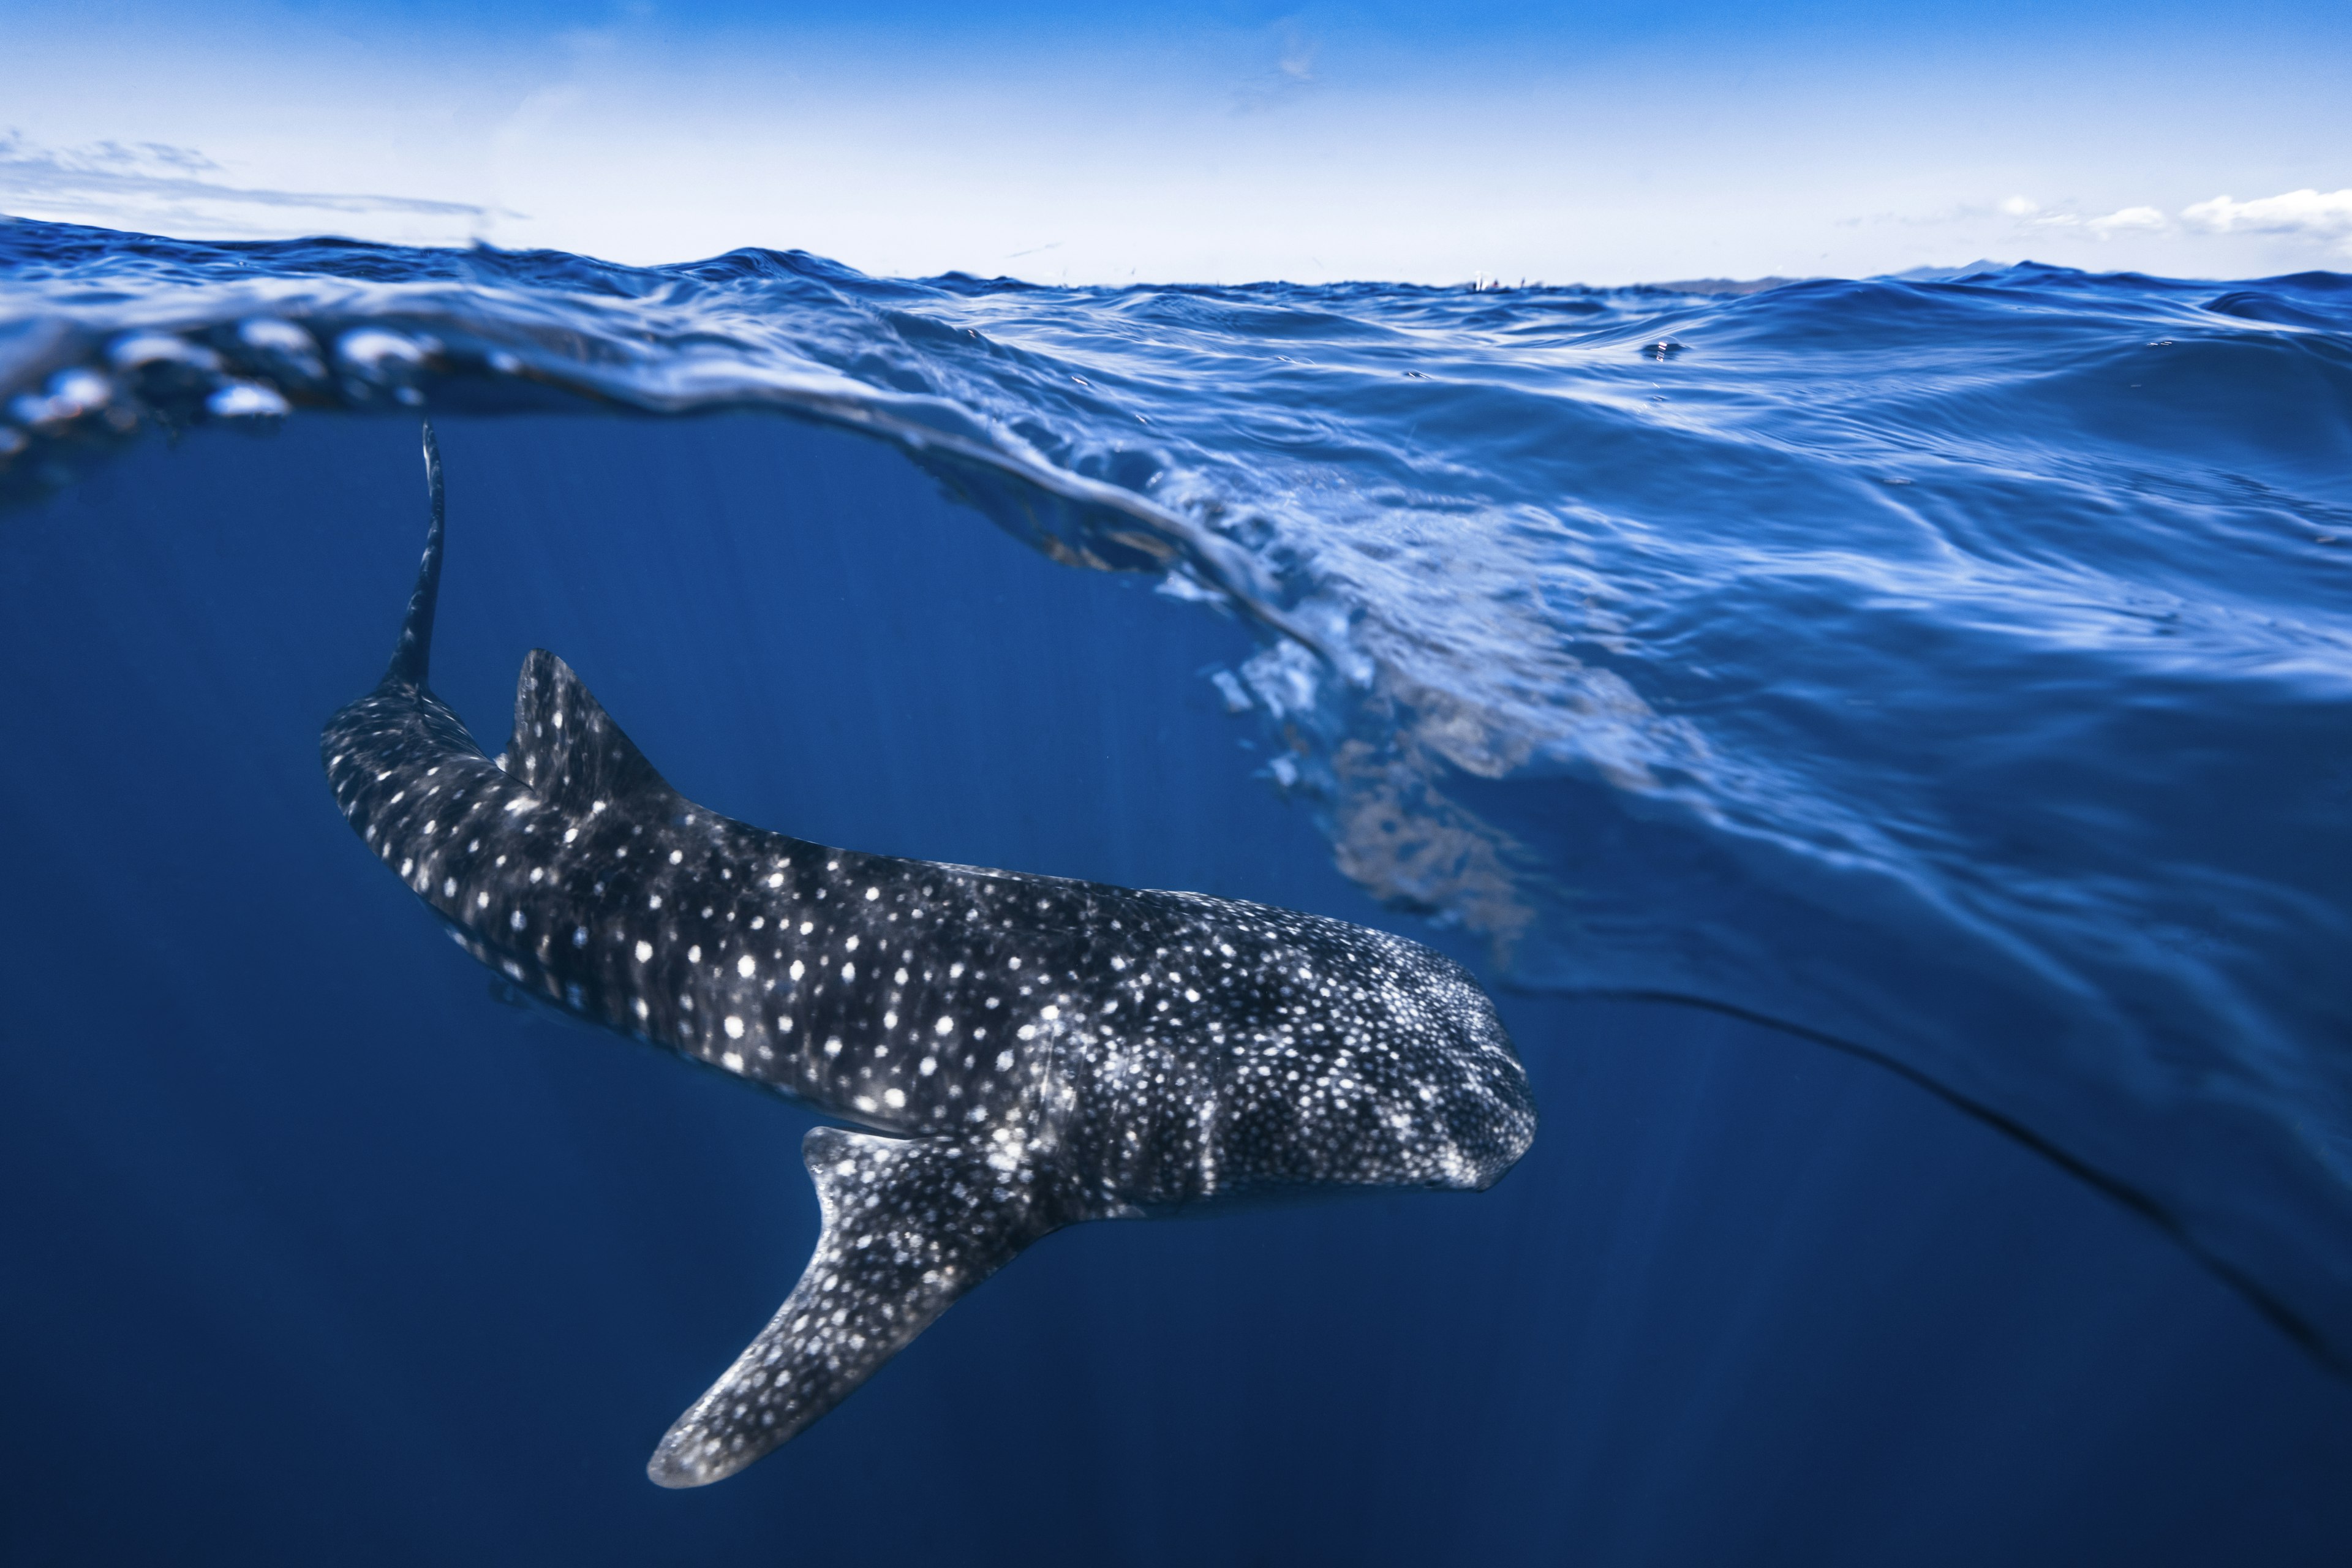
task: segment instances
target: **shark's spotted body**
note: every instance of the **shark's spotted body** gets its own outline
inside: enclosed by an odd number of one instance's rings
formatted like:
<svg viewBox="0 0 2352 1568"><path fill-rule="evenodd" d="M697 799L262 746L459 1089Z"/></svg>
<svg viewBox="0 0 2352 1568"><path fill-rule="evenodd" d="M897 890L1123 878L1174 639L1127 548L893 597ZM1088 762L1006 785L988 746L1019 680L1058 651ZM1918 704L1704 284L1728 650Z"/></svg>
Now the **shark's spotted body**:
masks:
<svg viewBox="0 0 2352 1568"><path fill-rule="evenodd" d="M383 682L329 721L321 748L337 803L370 848L441 917L466 950L515 984L570 1011L777 1090L881 1135L818 1128L803 1143L824 1216L815 1257L772 1324L667 1435L648 1468L666 1486L698 1485L732 1473L814 1422L961 1295L1041 1236L1078 1220L1165 1212L1229 1195L1319 1186L1486 1188L1529 1146L1535 1120L1522 1070L1484 992L1457 964L1417 944L1344 922L1198 895L1145 891L836 850L743 825L693 805L666 784L564 664L542 650L524 662L507 752L492 760L425 683L442 544L439 468L427 430L433 528L402 637Z"/></svg>

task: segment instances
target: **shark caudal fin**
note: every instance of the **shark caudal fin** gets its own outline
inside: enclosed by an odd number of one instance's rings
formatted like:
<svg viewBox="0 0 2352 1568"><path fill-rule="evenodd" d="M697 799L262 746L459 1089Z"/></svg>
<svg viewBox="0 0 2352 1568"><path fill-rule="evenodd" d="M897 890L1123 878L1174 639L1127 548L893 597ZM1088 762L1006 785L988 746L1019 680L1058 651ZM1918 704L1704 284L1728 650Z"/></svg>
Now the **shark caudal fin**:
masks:
<svg viewBox="0 0 2352 1568"><path fill-rule="evenodd" d="M682 800L563 661L542 648L527 655L518 677L513 727L501 764L510 775L523 780L551 804L577 812L594 812L622 802L643 807L671 800Z"/></svg>
<svg viewBox="0 0 2352 1568"><path fill-rule="evenodd" d="M818 1127L805 1136L803 1153L820 1196L824 1226L814 1254L793 1291L768 1326L718 1382L670 1428L647 1465L649 1477L666 1488L691 1488L724 1479L787 1441L830 1410L966 1292L1061 1222L1046 1211L1045 1183L1025 1183L991 1163L987 1151L947 1138L898 1140Z"/></svg>
<svg viewBox="0 0 2352 1568"><path fill-rule="evenodd" d="M384 679L385 683L422 688L426 684L443 552L445 500L442 470L436 436L428 421L423 425L422 438L430 506L430 520L426 544L398 640Z"/></svg>

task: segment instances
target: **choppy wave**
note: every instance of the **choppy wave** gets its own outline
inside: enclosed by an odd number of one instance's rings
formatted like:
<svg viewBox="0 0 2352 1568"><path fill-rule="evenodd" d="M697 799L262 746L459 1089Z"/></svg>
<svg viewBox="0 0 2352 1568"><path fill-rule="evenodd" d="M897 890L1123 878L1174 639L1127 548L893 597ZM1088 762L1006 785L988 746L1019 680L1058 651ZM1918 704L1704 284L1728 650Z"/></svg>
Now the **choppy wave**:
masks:
<svg viewBox="0 0 2352 1568"><path fill-rule="evenodd" d="M1045 289L999 279L874 279L806 255L754 252L642 270L554 253L411 250L337 241L207 246L22 222L0 227L0 500L46 490L143 429L273 423L298 410L605 408L669 416L760 405L886 438L1015 535L1071 564L1160 574L1165 591L1252 617L1263 651L1213 679L1276 739L1270 780L1314 803L1343 870L1374 893L1483 935L1504 978L1527 986L1665 995L1733 1009L1880 1057L2144 1205L2331 1359L2352 1361L2352 278L2317 273L2227 286L2019 267L1930 280L1812 281L1750 293L1384 286Z"/></svg>

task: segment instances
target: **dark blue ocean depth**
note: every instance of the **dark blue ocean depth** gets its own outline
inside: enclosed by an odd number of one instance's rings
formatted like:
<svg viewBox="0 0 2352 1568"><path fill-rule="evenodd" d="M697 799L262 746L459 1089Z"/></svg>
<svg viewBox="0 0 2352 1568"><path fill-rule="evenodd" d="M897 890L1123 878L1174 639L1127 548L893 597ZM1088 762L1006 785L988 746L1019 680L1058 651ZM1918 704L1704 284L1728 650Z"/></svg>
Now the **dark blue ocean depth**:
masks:
<svg viewBox="0 0 2352 1568"><path fill-rule="evenodd" d="M1 1560L688 1562L823 1552L872 1561L1830 1563L2336 1562L2352 1533L2352 1189L2346 1181L2352 776L2352 306L2328 276L2231 288L2020 269L1950 281L1807 284L1753 296L1358 289L1088 291L877 280L791 256L638 273L553 256L193 246L24 224L0 227L0 805L19 833L0 925ZM441 428L453 500L436 685L495 741L526 648L561 652L682 790L742 819L858 848L1246 897L1387 926L1446 947L1495 984L1545 1117L1534 1152L1487 1195L1372 1199L1057 1236L970 1298L833 1416L736 1481L677 1497L642 1481L645 1452L782 1300L815 1235L791 1107L502 998L351 837L317 773L317 726L380 672L423 530L416 411Z"/></svg>

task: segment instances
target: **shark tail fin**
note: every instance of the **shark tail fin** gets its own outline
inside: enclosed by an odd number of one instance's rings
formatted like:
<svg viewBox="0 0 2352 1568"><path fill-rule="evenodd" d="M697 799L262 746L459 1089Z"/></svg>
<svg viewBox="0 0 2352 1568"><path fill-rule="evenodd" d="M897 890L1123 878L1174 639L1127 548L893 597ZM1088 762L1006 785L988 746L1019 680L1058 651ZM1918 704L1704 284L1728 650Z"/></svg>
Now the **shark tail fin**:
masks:
<svg viewBox="0 0 2352 1568"><path fill-rule="evenodd" d="M590 812L626 801L638 805L681 799L562 659L542 648L527 655L518 677L513 728L500 765L551 802L574 811Z"/></svg>
<svg viewBox="0 0 2352 1568"><path fill-rule="evenodd" d="M668 1489L700 1486L723 1479L782 1445L829 1411L965 1293L1061 1222L1045 1212L1045 1194L991 1163L986 1151L949 1138L892 1139L818 1127L804 1138L803 1152L822 1202L823 1231L807 1268L779 1312L727 1372L667 1432L648 1464L649 1478Z"/></svg>
<svg viewBox="0 0 2352 1568"><path fill-rule="evenodd" d="M434 432L428 420L423 426L422 439L430 507L430 520L425 548L398 639L385 676L385 682L422 689L426 685L443 552L445 503L441 462Z"/></svg>

